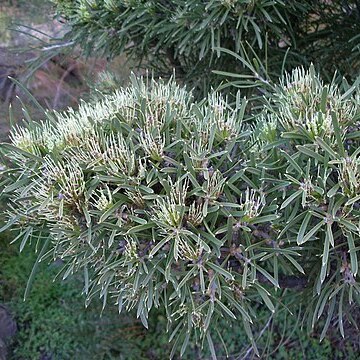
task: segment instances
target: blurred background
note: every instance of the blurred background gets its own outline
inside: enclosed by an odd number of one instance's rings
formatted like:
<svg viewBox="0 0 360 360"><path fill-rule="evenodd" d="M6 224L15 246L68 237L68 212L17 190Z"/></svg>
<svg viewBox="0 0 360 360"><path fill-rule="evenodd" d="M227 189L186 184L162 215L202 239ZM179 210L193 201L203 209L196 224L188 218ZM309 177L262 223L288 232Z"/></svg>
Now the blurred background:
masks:
<svg viewBox="0 0 360 360"><path fill-rule="evenodd" d="M103 59L89 58L85 59L78 55L76 50L70 53L65 43L59 46L57 40L61 39L68 27L59 19L55 19L53 6L49 0L0 0L0 140L6 139L9 128L9 120L8 107L11 102L15 118L19 120L22 116L22 105L18 98L26 105L31 115L38 116L38 110L25 94L23 89L7 77L13 77L26 87L42 106L49 109L62 110L69 106L76 107L80 99L86 99L90 87L95 85L99 75L106 70L112 71L121 80L125 83L130 73L129 67L124 57L119 57L110 62ZM50 44L55 41L57 45Z"/></svg>

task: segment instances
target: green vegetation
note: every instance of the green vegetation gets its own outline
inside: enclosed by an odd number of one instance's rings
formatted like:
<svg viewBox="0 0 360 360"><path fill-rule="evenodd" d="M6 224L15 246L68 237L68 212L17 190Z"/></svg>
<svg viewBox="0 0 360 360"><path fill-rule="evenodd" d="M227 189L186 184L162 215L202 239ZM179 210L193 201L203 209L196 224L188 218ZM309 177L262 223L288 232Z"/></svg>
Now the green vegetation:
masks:
<svg viewBox="0 0 360 360"><path fill-rule="evenodd" d="M356 0L339 1L308 0L304 1L260 0L214 0L210 1L188 0L179 1L139 0L120 1L114 0L52 0L57 6L58 14L67 19L72 28L65 39L80 45L86 54L97 54L111 57L124 53L134 58L161 76L170 76L175 68L177 78L197 88L203 97L210 88L218 85L220 79L212 74L213 70L243 74L248 74L246 67L227 54L220 51L221 47L239 54L248 62L256 56L267 63L267 72L279 77L284 57L286 57L285 68L291 70L294 66L315 64L318 71L331 77L335 70L339 70L342 75L356 77L359 72L359 43L360 21L359 4ZM259 75L265 76L259 68Z"/></svg>
<svg viewBox="0 0 360 360"><path fill-rule="evenodd" d="M0 301L9 305L18 322L18 334L9 346L9 360L20 360L37 359L41 356L51 356L55 359L77 359L82 360L95 359L154 360L166 358L171 348L167 336L163 330L166 325L166 318L159 312L152 315L149 324L150 328L147 332L140 323L135 320L136 313L129 316L119 315L115 307L106 308L100 317L101 303L93 302L86 310L83 305L83 300L80 294L82 283L80 279L71 279L64 283L52 282L59 269L54 266L42 265L30 294L24 303L23 294L27 279L36 257L31 246L20 255L16 246L9 245L8 239L13 236L8 233L2 235L0 242L2 253L0 260L0 276L2 280L0 291ZM280 311L259 342L259 348L266 350L272 359L322 359L337 358L356 359L358 350L354 345L357 341L356 335L339 346L332 345L330 338L326 338L320 345L315 333L309 338L297 326L297 315L291 316L285 311ZM223 326L223 334L231 354L243 354L248 350L242 340L245 335L241 326L229 327ZM192 344L184 358L208 359L206 352L202 357ZM293 334L282 339L283 327L289 321L288 327L295 330ZM221 343L216 343L217 348L221 351Z"/></svg>
<svg viewBox="0 0 360 360"><path fill-rule="evenodd" d="M0 264L7 280L0 294L19 319L20 332L12 346L15 359L51 356L59 359L84 356L100 358L221 358L228 355L237 358L356 358L360 299L359 265L360 203L360 78L356 78L359 68L359 1L295 1L288 3L278 0L201 1L197 0L171 1L56 0L58 16L71 26L64 39L53 39L50 46L40 50L46 58L79 45L87 56L94 53L111 58L124 53L152 71L153 77L132 76L128 87L120 87L115 76L107 72L91 87L90 101L81 102L78 109L64 112L49 111L35 120L24 106L25 125L12 128L10 142L0 146L3 165L0 169L1 199L6 202L6 222L0 232L14 229L20 250L29 256L16 262L9 246ZM18 301L17 283L28 299L27 305ZM49 283L56 272L63 285ZM88 310L82 309L82 292ZM171 76L175 70L180 86Z"/></svg>
<svg viewBox="0 0 360 360"><path fill-rule="evenodd" d="M135 311L146 328L151 309L164 309L173 346L172 356L178 351L183 355L191 339L198 347L205 342L213 358L217 356L213 339L218 338L227 347L221 333L225 321L242 325L255 354L259 354L254 331L262 333L257 314L267 308L269 321L283 306L279 289L296 288L302 295L291 301L293 314L303 309L305 315L303 323L309 334L322 319L320 339L324 338L334 318L343 337L348 323L358 327L352 313L359 301L357 236L359 231L359 172L357 123L360 117L358 86L341 83L324 84L311 66L309 71L300 68L285 76L278 85L269 83L263 106L246 113L247 102L238 95L233 107L217 91L201 102L194 102L191 94L171 81L166 83L132 78L132 84L93 103L83 103L77 111L47 114L47 121L29 123L12 131L10 144L1 144L1 150L12 166L2 171L3 194L9 202L7 227L15 225L19 230L20 250L32 238L39 250L38 259L62 259L61 275L64 280L74 273L84 273L86 304L96 297L102 299L103 305L116 304L119 310Z"/></svg>
<svg viewBox="0 0 360 360"><path fill-rule="evenodd" d="M36 257L31 246L20 255L15 246L10 246L7 239L10 234L6 234L1 240L2 255L0 259L0 275L3 280L0 289L0 301L8 304L18 324L18 333L9 347L9 359L38 359L42 356L57 360L72 359L157 359L162 357L161 351L165 351L169 347L167 338L162 331L166 319L160 314L154 315L153 322L148 335L133 314L127 317L119 316L115 308L101 311L101 304L96 302L86 309L81 294L82 282L75 278L60 284L53 281L58 271L58 265L54 264L50 265L42 264L31 292L24 303L23 299L24 289ZM132 354L127 357L123 354Z"/></svg>

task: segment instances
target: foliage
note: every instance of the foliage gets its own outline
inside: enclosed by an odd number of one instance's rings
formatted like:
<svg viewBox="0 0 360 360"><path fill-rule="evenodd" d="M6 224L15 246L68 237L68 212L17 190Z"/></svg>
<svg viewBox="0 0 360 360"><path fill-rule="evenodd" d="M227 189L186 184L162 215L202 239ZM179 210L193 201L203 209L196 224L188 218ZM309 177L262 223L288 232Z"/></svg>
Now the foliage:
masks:
<svg viewBox="0 0 360 360"><path fill-rule="evenodd" d="M114 0L101 1L92 0L54 0L59 14L67 19L72 28L67 38L83 47L85 54L97 54L112 57L125 52L154 70L159 76L172 75L172 69L176 70L177 77L201 91L203 97L208 89L219 84L219 79L213 75L212 70L246 73L246 69L232 57L219 51L220 46L246 58L247 52L252 59L252 51L268 64L268 72L279 75L285 55L287 60L285 66L289 69L295 66L315 63L317 68L324 74L332 74L337 68L343 75L356 76L359 71L359 62L358 35L360 31L359 2L354 0L317 1L247 0L213 0L208 2L196 0L170 1Z"/></svg>
<svg viewBox="0 0 360 360"><path fill-rule="evenodd" d="M206 100L194 102L191 94L171 80L167 83L132 78L132 84L94 103L83 103L77 111L47 113L47 120L12 129L11 144L2 144L1 149L12 166L2 171L3 195L9 199L7 228L13 225L20 229L21 251L29 240L36 241L40 259L61 259L64 263L62 271L63 279L80 270L84 274L86 303L99 296L105 307L108 302L116 303L119 310L134 310L147 328L149 312L154 308L165 308L173 349L184 353L191 337L197 343L206 342L215 359L214 337L221 338L222 320L241 322L255 353L257 349L252 328L259 310L265 305L269 319L280 305L278 288L295 288L303 293L298 304L306 308L306 322L310 332L321 317L325 318L321 340L334 320L344 337L344 324L353 320L351 313L359 301L358 264L359 215L358 207L359 197L358 123L360 114L358 86L341 83L324 84L311 66L309 72L300 68L285 76L265 100L262 110L246 111L246 101L238 95L232 107L218 92L211 93Z"/></svg>
<svg viewBox="0 0 360 360"><path fill-rule="evenodd" d="M167 82L133 78L129 88L116 90L118 80L106 73L95 88L95 100L65 113L48 112L44 121L33 122L26 110L27 126L13 128L10 144L2 144L1 150L9 167L2 166L0 172L1 195L8 200L6 228L17 227L21 252L30 241L38 254L27 261L35 263L26 288L27 295L41 259L62 264L60 274L65 280L74 273L83 274L86 305L102 300L103 311L96 307L95 313L109 311L108 303L135 314L152 332L166 323L173 349L166 347L163 334L153 338L155 350L150 357L161 357L162 347L173 356L203 357L203 345L213 356L240 351L233 336L247 337L251 347L241 348L240 356L281 357L284 351L289 357L298 358L299 352L290 347L278 346L278 342L288 344L277 328L281 323L285 333L293 331L288 340L301 335L300 325L326 342L321 349L325 356L337 356L325 337L331 327L337 327L343 337L357 328L359 295L358 269L359 233L359 126L360 110L359 79L352 86L336 75L330 80L328 75L335 69L353 79L359 70L359 4L355 1L223 1L138 1L56 0L57 8L73 28L55 49L62 52L69 45L80 44L88 56L94 52L111 57L126 52L153 69L157 75L169 75L175 70L181 81L197 88L194 95L171 80ZM19 306L16 311L25 315L21 322L26 324L19 337L18 356L37 357L61 348L60 357L73 356L78 348L95 353L90 344L76 342L68 333L54 329L54 321L64 328L72 328L74 319L63 315L62 296L76 299L73 282L66 290L52 287L46 282L37 289L30 306ZM219 75L234 78L230 85L255 88L258 101L248 103L237 93L229 100L214 90L201 101L193 100L220 81ZM280 84L270 80L296 64L311 62L328 78L328 84L324 84L312 65L309 71L299 68L281 77ZM97 347L104 357L127 351L118 339ZM106 339L124 335L117 323L110 323ZM68 302L76 322L84 323L86 315ZM44 312L49 322L27 315L26 308L33 314ZM318 340L307 338L295 342L296 346ZM290 311L299 315L300 324L288 315ZM41 307L43 302L61 304L56 307ZM131 354L136 358L143 358L140 350ZM46 344L39 337L39 332L49 340ZM142 349L146 342L140 342L135 346ZM318 356L307 351L306 358ZM91 322L86 331L95 327Z"/></svg>
<svg viewBox="0 0 360 360"><path fill-rule="evenodd" d="M0 242L2 252L0 260L0 273L3 280L0 289L0 300L7 303L16 317L18 328L18 333L9 348L9 359L37 359L41 358L58 359L87 359L91 358L102 359L123 359L122 354L131 354L125 359L150 359L161 358L161 351L165 351L169 346L161 327L165 326L165 319L160 313L152 316L153 321L149 333L145 332L140 324L135 320L135 316L118 316L116 309L111 308L101 311L101 304L97 300L89 308L84 309L80 294L81 286L79 279L73 278L60 285L53 280L58 270L58 265L54 264L49 266L42 264L31 292L24 303L23 295L28 275L36 258L33 247L29 247L20 255L14 246L9 246L8 239L11 235L7 233Z"/></svg>
<svg viewBox="0 0 360 360"><path fill-rule="evenodd" d="M9 261L2 257L2 264L1 273L5 280L0 293L0 297L5 301L12 300L11 308L15 315L18 326L18 333L12 346L11 354L13 359L38 359L45 356L50 357L54 355L53 350L57 349L56 359L70 359L68 355L74 352L77 345L74 334L71 332L74 326L74 322L81 317L81 313L74 318L74 314L67 313L69 304L68 300L65 302L61 300L61 296L77 299L79 298L78 293L75 288L70 289L68 285L53 286L52 279L54 276L54 271L50 272L43 271L37 281L33 292L26 302L23 301L23 294L27 279L28 274L27 270L31 269L31 265L35 260L31 253L28 261L24 261L23 257L13 256Z"/></svg>
<svg viewBox="0 0 360 360"><path fill-rule="evenodd" d="M80 293L81 283L80 279L70 279L60 285L52 280L59 269L55 266L43 263L30 294L24 303L23 298L23 291L33 263L36 259L33 247L27 247L20 255L14 246L9 245L8 239L12 234L4 233L0 241L2 252L0 259L0 273L3 280L0 289L0 301L6 302L16 316L18 327L18 335L14 338L10 348L9 360L45 357L67 359L123 359L126 353L125 359L157 359L166 358L171 348L163 329L166 325L166 319L161 312L152 313L149 323L150 329L146 332L135 319L135 313L127 316L117 314L116 308L108 307L103 311L100 318L101 304L96 300L85 310L82 305ZM327 337L321 345L314 334L308 338L298 325L299 319L283 310L277 313L262 338L257 340L263 358L283 359L285 357L293 359L328 359L332 354L336 358L356 359L358 350L354 346L356 339L345 340L345 345L332 344ZM249 349L242 340L246 336L240 324L233 323L229 328L223 319L222 335L227 345L230 354L236 354L234 358L243 356ZM193 343L183 358L207 359L207 354L197 353ZM265 309L260 309L257 320L261 329L268 315ZM221 340L215 339L215 348L221 353ZM283 334L284 327L294 330L292 334ZM60 336L62 341L53 341ZM287 306L292 306L287 302Z"/></svg>

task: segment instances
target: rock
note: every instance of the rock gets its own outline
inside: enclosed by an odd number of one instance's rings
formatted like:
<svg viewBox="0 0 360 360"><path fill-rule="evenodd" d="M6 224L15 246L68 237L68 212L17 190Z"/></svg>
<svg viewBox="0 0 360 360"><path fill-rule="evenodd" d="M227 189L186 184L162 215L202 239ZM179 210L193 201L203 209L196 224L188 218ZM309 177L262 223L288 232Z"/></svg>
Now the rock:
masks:
<svg viewBox="0 0 360 360"><path fill-rule="evenodd" d="M6 360L7 356L7 350L5 341L7 340L16 334L17 330L17 326L15 321L6 307L0 304L0 360Z"/></svg>
<svg viewBox="0 0 360 360"><path fill-rule="evenodd" d="M29 51L17 50L13 48L9 48L3 47L0 46L0 67L8 67L6 66L16 67L24 65L25 63L26 62L33 58L35 54L33 51Z"/></svg>
<svg viewBox="0 0 360 360"><path fill-rule="evenodd" d="M17 331L17 326L15 321L8 310L5 306L0 304L0 339L4 341L11 337L15 335Z"/></svg>
<svg viewBox="0 0 360 360"><path fill-rule="evenodd" d="M19 52L0 47L0 102L7 104L11 103L16 93L16 85L8 77L18 78L24 67L24 64L32 58L34 57L34 53L30 52Z"/></svg>

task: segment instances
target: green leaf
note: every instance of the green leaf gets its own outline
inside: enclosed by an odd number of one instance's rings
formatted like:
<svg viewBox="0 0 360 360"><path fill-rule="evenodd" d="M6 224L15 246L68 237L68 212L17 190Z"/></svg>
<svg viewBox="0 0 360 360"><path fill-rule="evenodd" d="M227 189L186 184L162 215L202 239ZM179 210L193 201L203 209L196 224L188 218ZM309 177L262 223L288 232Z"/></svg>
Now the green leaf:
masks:
<svg viewBox="0 0 360 360"><path fill-rule="evenodd" d="M243 319L243 323L245 331L252 345L254 351L257 356L260 357L259 352L256 345L253 335L250 325L250 324L244 317Z"/></svg>
<svg viewBox="0 0 360 360"><path fill-rule="evenodd" d="M321 96L320 107L321 111L325 114L327 110L327 106L328 92L328 86L324 86Z"/></svg>
<svg viewBox="0 0 360 360"><path fill-rule="evenodd" d="M204 329L206 332L209 328L211 322L212 316L214 312L215 306L214 308L214 303L213 301L209 301L209 305L207 315L204 322Z"/></svg>
<svg viewBox="0 0 360 360"><path fill-rule="evenodd" d="M15 224L17 223L17 221L21 218L19 217L21 216L17 215L15 216L14 216L9 220L5 223L5 225L0 228L0 233L1 233L7 230Z"/></svg>
<svg viewBox="0 0 360 360"><path fill-rule="evenodd" d="M306 231L308 227L308 225L312 215L310 212L307 212L303 221L300 227L297 237L297 244L299 245L304 243L304 236Z"/></svg>
<svg viewBox="0 0 360 360"><path fill-rule="evenodd" d="M320 282L323 283L325 279L327 271L327 266L328 262L329 254L330 241L328 232L326 232L324 244L324 248L322 256L322 263L320 275Z"/></svg>
<svg viewBox="0 0 360 360"><path fill-rule="evenodd" d="M343 322L343 304L345 288L343 287L341 291L339 302L339 310L338 314L339 326L340 332L342 337L345 338Z"/></svg>
<svg viewBox="0 0 360 360"><path fill-rule="evenodd" d="M343 157L345 157L345 151L342 138L342 131L340 128L338 120L335 112L332 112L331 115L334 132L336 140L340 154Z"/></svg>
<svg viewBox="0 0 360 360"><path fill-rule="evenodd" d="M308 241L315 233L319 231L322 226L323 226L325 222L326 221L322 220L311 229L303 238L302 243L304 243Z"/></svg>
<svg viewBox="0 0 360 360"><path fill-rule="evenodd" d="M26 151L19 148L11 144L7 143L1 143L0 145L0 149L4 149L10 152L18 153L19 154L25 157L30 159L35 160L40 163L43 163L44 159Z"/></svg>
<svg viewBox="0 0 360 360"><path fill-rule="evenodd" d="M171 236L167 236L157 243L151 251L149 255L150 258L154 256L167 242L171 240L172 237ZM141 226L145 226L143 225L138 225Z"/></svg>
<svg viewBox="0 0 360 360"><path fill-rule="evenodd" d="M342 93L341 100L343 100L350 96L353 92L357 90L360 83L360 77L358 77L351 87L343 94Z"/></svg>
<svg viewBox="0 0 360 360"><path fill-rule="evenodd" d="M330 198L336 195L336 194L340 188L340 185L339 184L336 184L327 192L327 196ZM360 200L360 195L359 198Z"/></svg>
<svg viewBox="0 0 360 360"><path fill-rule="evenodd" d="M300 151L300 152L317 160L321 163L325 162L324 161L324 157L318 153L309 148L309 147L299 145L295 147Z"/></svg>
<svg viewBox="0 0 360 360"><path fill-rule="evenodd" d="M206 333L206 337L208 344L212 359L213 360L217 360L216 352L215 349L214 344L213 342L210 334L209 331Z"/></svg>
<svg viewBox="0 0 360 360"><path fill-rule="evenodd" d="M360 201L360 195L359 195L355 196L355 197L348 200L345 204L345 206L349 206L355 203L356 202Z"/></svg>
<svg viewBox="0 0 360 360"><path fill-rule="evenodd" d="M316 141L321 147L329 156L330 158L335 159L339 159L340 157L339 155L335 153L327 143L322 139L318 137L316 137Z"/></svg>
<svg viewBox="0 0 360 360"><path fill-rule="evenodd" d="M320 337L320 341L322 341L325 337L327 331L331 322L336 302L335 303L336 299L334 297L330 302L328 313L325 324L321 333Z"/></svg>
<svg viewBox="0 0 360 360"><path fill-rule="evenodd" d="M249 220L249 223L252 224L258 224L267 222L271 222L279 218L279 215L274 214L272 215L266 215L257 217Z"/></svg>
<svg viewBox="0 0 360 360"><path fill-rule="evenodd" d="M25 85L20 82L15 78L9 76L9 79L15 83L29 98L33 103L37 109L39 109L42 114L46 114L46 111L40 104L37 100L30 92ZM51 121L51 117L49 117L50 122Z"/></svg>
<svg viewBox="0 0 360 360"><path fill-rule="evenodd" d="M99 223L101 223L105 221L109 216L115 213L117 209L119 209L126 201L127 199L124 195L121 199L114 204L107 210L102 214L99 220Z"/></svg>
<svg viewBox="0 0 360 360"><path fill-rule="evenodd" d="M33 282L42 257L45 253L46 249L47 249L51 239L49 238L51 237L47 237L42 248L41 249L33 266L29 277L27 281L27 282L24 294L24 302L28 296L30 292L31 288Z"/></svg>
<svg viewBox="0 0 360 360"><path fill-rule="evenodd" d="M256 287L259 294L263 300L265 304L269 309L270 311L274 313L275 312L275 308L271 300L270 301L269 293L262 287L261 287L258 283Z"/></svg>
<svg viewBox="0 0 360 360"><path fill-rule="evenodd" d="M154 223L152 222L148 222L148 223L140 225L137 225L130 228L126 233L128 235L137 233L154 227Z"/></svg>
<svg viewBox="0 0 360 360"><path fill-rule="evenodd" d="M181 289L190 279L190 278L194 277L197 273L197 269L196 267L192 267L191 270L188 271L184 277L183 277L178 286L178 289Z"/></svg>
<svg viewBox="0 0 360 360"><path fill-rule="evenodd" d="M218 274L220 274L226 278L230 280L235 280L233 275L229 272L220 266L217 265L213 263L210 262L206 264L211 268Z"/></svg>
<svg viewBox="0 0 360 360"><path fill-rule="evenodd" d="M303 174L303 170L297 163L293 158L293 157L288 154L285 151L281 150L280 150L282 155L287 159L290 164L299 174Z"/></svg>
<svg viewBox="0 0 360 360"><path fill-rule="evenodd" d="M190 337L190 332L188 332L190 331L186 332L185 338L181 348L180 354L181 358L185 352L186 349L188 345Z"/></svg>
<svg viewBox="0 0 360 360"><path fill-rule="evenodd" d="M278 281L263 268L257 265L253 264L253 265L256 269L258 271L271 283L277 288L280 288Z"/></svg>
<svg viewBox="0 0 360 360"><path fill-rule="evenodd" d="M302 194L303 190L300 189L295 192L287 198L285 200L282 204L280 208L280 209L284 209L285 208L292 202Z"/></svg>
<svg viewBox="0 0 360 360"><path fill-rule="evenodd" d="M357 252L355 248L355 244L353 236L351 232L348 232L346 235L348 243L349 250L348 251L350 255L351 270L355 277L357 275L358 269L358 265Z"/></svg>
<svg viewBox="0 0 360 360"><path fill-rule="evenodd" d="M341 218L338 220L338 224L339 223L344 226L349 230L355 233L358 233L359 229L358 227L349 221L343 218Z"/></svg>
<svg viewBox="0 0 360 360"><path fill-rule="evenodd" d="M24 234L20 236L22 236L22 240L20 246L20 252L22 252L27 242L27 241L31 236L33 229L30 225L26 230L26 231L21 234Z"/></svg>
<svg viewBox="0 0 360 360"><path fill-rule="evenodd" d="M9 185L5 187L2 191L5 193L9 193L14 192L14 190L18 189L29 183L29 178L25 177L24 179L18 180L12 184Z"/></svg>
<svg viewBox="0 0 360 360"><path fill-rule="evenodd" d="M332 225L329 223L327 223L326 226L326 234L332 247L334 247L334 239L332 229Z"/></svg>
<svg viewBox="0 0 360 360"><path fill-rule="evenodd" d="M284 252L284 257L288 259L300 273L305 274L305 272L301 265L295 260L292 256L285 253Z"/></svg>
<svg viewBox="0 0 360 360"><path fill-rule="evenodd" d="M218 299L216 299L216 302L227 315L236 320L237 319L234 313L223 303Z"/></svg>

